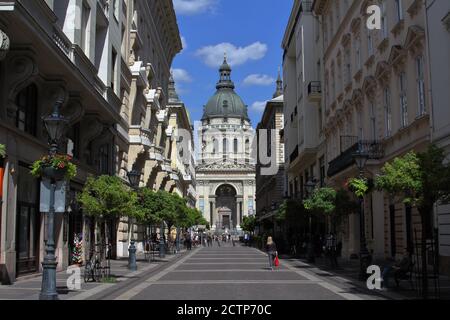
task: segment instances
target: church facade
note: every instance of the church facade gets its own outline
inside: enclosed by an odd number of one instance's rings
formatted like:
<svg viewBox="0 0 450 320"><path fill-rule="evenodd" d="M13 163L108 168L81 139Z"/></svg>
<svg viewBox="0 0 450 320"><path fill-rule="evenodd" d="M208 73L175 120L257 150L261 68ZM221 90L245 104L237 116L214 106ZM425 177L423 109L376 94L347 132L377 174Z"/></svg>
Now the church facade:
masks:
<svg viewBox="0 0 450 320"><path fill-rule="evenodd" d="M216 92L205 106L201 125L198 130L198 140L201 146L199 152L196 170L197 186L197 206L209 222L212 230L219 234L241 230L240 226L245 216L255 214L255 158L254 149L255 133L248 116L248 108L234 90L235 86L231 78L231 68L225 59L220 69L220 79L216 87Z"/></svg>

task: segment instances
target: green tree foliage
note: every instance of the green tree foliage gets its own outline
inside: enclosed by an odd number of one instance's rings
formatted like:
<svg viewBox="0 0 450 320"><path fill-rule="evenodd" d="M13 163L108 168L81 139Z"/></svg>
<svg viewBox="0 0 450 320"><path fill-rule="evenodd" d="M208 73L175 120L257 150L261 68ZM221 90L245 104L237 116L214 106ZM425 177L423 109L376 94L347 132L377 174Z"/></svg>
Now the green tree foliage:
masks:
<svg viewBox="0 0 450 320"><path fill-rule="evenodd" d="M329 215L335 211L335 207L336 193L337 193L334 189L330 188L319 188L314 191L310 197L303 202L305 209L310 212Z"/></svg>
<svg viewBox="0 0 450 320"><path fill-rule="evenodd" d="M422 271L422 285L424 298L427 298L428 292L427 262L426 241L431 235L431 221L434 204L439 201L448 201L450 194L450 165L445 163L445 156L443 150L434 145L430 145L427 151L418 154L411 152L402 157L395 158L392 162L388 163L382 168L382 173L375 179L375 185L379 190L383 190L394 196L397 195L403 197L405 203L416 207L421 215L422 233L421 241Z"/></svg>
<svg viewBox="0 0 450 320"><path fill-rule="evenodd" d="M245 216L243 217L243 221L241 225L241 227L243 231L253 233L255 229L256 225L256 217L253 215L249 216Z"/></svg>
<svg viewBox="0 0 450 320"><path fill-rule="evenodd" d="M78 200L80 202L84 212L88 215L106 218L125 216L141 218L142 213L137 205L137 194L124 184L121 179L115 176L101 176L97 178L88 178L81 194L79 195Z"/></svg>
<svg viewBox="0 0 450 320"><path fill-rule="evenodd" d="M370 190L369 183L368 179L361 177L363 178L353 178L349 180L348 184L351 191L359 198L363 198L369 191Z"/></svg>
<svg viewBox="0 0 450 320"><path fill-rule="evenodd" d="M139 204L143 213L142 223L143 222L151 224L166 222L169 228L175 226L185 228L189 228L196 225L209 225L203 217L202 213L198 210L187 206L186 200L177 195L164 191L158 191L156 192L147 188L144 188L139 191Z"/></svg>
<svg viewBox="0 0 450 320"><path fill-rule="evenodd" d="M5 145L1 144L0 145L0 158L5 158L6 156L6 149Z"/></svg>

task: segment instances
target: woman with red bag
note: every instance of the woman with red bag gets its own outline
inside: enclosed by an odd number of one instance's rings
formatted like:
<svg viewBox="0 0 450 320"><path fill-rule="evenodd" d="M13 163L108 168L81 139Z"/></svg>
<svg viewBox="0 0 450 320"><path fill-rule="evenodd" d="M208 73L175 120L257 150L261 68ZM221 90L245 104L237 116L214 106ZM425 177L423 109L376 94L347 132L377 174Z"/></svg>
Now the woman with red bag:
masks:
<svg viewBox="0 0 450 320"><path fill-rule="evenodd" d="M278 254L276 245L272 238L273 237L268 237L266 248L269 260L269 266L272 271L273 271L274 263L276 267L275 260L278 259Z"/></svg>

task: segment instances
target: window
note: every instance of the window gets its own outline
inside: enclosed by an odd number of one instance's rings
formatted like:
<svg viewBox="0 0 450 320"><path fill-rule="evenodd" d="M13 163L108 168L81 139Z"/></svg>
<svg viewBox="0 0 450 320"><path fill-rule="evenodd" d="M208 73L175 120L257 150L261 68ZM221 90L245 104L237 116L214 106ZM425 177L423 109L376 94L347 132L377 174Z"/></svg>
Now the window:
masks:
<svg viewBox="0 0 450 320"><path fill-rule="evenodd" d="M363 140L364 138L363 120L363 116L361 108L357 113L357 118L358 132L358 136L359 140Z"/></svg>
<svg viewBox="0 0 450 320"><path fill-rule="evenodd" d="M426 110L425 94L424 73L423 57L419 56L421 57L416 58L417 81L418 103L418 116L421 116L425 114Z"/></svg>
<svg viewBox="0 0 450 320"><path fill-rule="evenodd" d="M226 138L224 138L223 141L223 152L225 156L228 152L228 143Z"/></svg>
<svg viewBox="0 0 450 320"><path fill-rule="evenodd" d="M204 208L205 210L204 205L204 199L202 198L200 199L199 200L199 209L204 215Z"/></svg>
<svg viewBox="0 0 450 320"><path fill-rule="evenodd" d="M362 65L361 54L361 40L359 36L358 36L355 41L355 51L356 65L356 69L359 70L360 70Z"/></svg>
<svg viewBox="0 0 450 320"><path fill-rule="evenodd" d="M90 8L86 2L87 1L83 1L82 6L81 28L81 41L80 45L83 51L85 52L86 56L89 56L89 46L90 42L89 40L90 30L89 26L90 18Z"/></svg>
<svg viewBox="0 0 450 320"><path fill-rule="evenodd" d="M110 173L109 158L110 160L110 149L108 144L104 144L106 145L101 146L99 150L99 167L98 169L101 174L104 174L109 175Z"/></svg>
<svg viewBox="0 0 450 320"><path fill-rule="evenodd" d="M369 57L373 55L374 53L373 38L372 33L369 29L367 36L368 44L368 53Z"/></svg>
<svg viewBox="0 0 450 320"><path fill-rule="evenodd" d="M16 100L17 109L16 116L16 127L20 130L34 136L36 135L37 111L38 92L35 84L31 84L18 93Z"/></svg>
<svg viewBox="0 0 450 320"><path fill-rule="evenodd" d="M117 54L115 50L113 48L112 52L111 69L111 88L115 93L115 90L117 86L115 85L117 80L116 81L117 77L116 71L117 69Z"/></svg>
<svg viewBox="0 0 450 320"><path fill-rule="evenodd" d="M234 139L234 153L237 154L238 152L238 139Z"/></svg>
<svg viewBox="0 0 450 320"><path fill-rule="evenodd" d="M383 39L388 38L388 24L386 8L386 2L387 1L383 0L381 4L381 9L382 13L381 20L381 27L382 37Z"/></svg>
<svg viewBox="0 0 450 320"><path fill-rule="evenodd" d="M399 21L403 20L403 15L402 0L395 0L396 7L397 21L397 22L401 22Z"/></svg>
<svg viewBox="0 0 450 320"><path fill-rule="evenodd" d="M319 161L320 169L320 187L324 187L325 185L325 160L324 156L322 156Z"/></svg>
<svg viewBox="0 0 450 320"><path fill-rule="evenodd" d="M254 207L253 204L253 200L254 199L250 198L248 200L248 213L249 215L253 215L254 210L253 212Z"/></svg>
<svg viewBox="0 0 450 320"><path fill-rule="evenodd" d="M407 96L406 87L407 89L406 79L406 75L404 72L399 75L399 83L400 103L401 123L402 128L408 126L408 113Z"/></svg>
<svg viewBox="0 0 450 320"><path fill-rule="evenodd" d="M376 107L374 102L371 102L370 105L370 115L371 129L373 141L377 139L377 135L376 118Z"/></svg>
<svg viewBox="0 0 450 320"><path fill-rule="evenodd" d="M212 153L215 154L218 152L219 147L219 143L217 139L213 139L213 148Z"/></svg>
<svg viewBox="0 0 450 320"><path fill-rule="evenodd" d="M392 115L391 104L390 99L391 99L390 95L390 91L389 88L385 88L384 91L384 100L385 120L385 136L389 138L392 134Z"/></svg>

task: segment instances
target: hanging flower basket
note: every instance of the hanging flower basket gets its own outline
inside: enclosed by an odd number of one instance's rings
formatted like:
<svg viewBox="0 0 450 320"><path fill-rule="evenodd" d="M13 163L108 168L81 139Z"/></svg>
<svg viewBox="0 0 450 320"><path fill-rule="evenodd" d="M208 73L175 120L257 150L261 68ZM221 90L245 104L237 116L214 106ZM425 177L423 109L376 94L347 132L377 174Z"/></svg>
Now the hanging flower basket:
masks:
<svg viewBox="0 0 450 320"><path fill-rule="evenodd" d="M46 178L57 181L64 180L70 180L74 178L77 173L77 169L76 165L71 162L72 158L67 155L56 155L54 156L46 156L41 159L34 162L31 168L31 173L34 177L39 178Z"/></svg>

